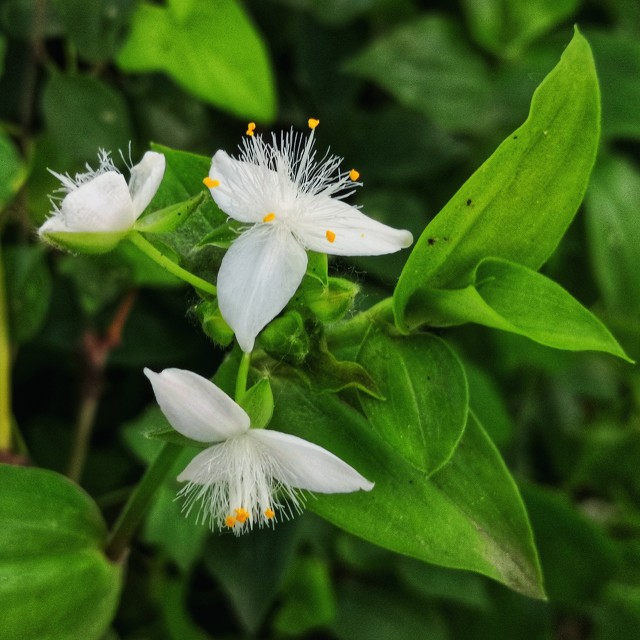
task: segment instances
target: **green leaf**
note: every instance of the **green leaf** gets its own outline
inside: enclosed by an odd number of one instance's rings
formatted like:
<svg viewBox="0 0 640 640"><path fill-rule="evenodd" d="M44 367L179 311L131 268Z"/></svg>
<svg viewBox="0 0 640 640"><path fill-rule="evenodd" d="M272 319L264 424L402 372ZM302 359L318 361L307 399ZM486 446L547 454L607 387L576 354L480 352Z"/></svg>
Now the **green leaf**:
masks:
<svg viewBox="0 0 640 640"><path fill-rule="evenodd" d="M9 138L0 130L0 210L10 201L20 188L26 176L26 170L18 152ZM0 41L0 63L1 61L2 47Z"/></svg>
<svg viewBox="0 0 640 640"><path fill-rule="evenodd" d="M423 289L461 288L471 283L475 266L485 257L494 256L516 261L537 270L553 252L571 221L583 197L597 149L599 133L599 91L593 60L587 41L576 31L560 62L535 91L528 120L503 142L495 152L462 187L424 231L409 257L396 288L394 299L397 323L406 325L405 310L412 296Z"/></svg>
<svg viewBox="0 0 640 640"><path fill-rule="evenodd" d="M5 249L4 255L10 331L11 341L15 344L22 344L32 339L41 328L46 318L51 298L52 288L51 276L45 258L45 253L42 246L24 245L14 247L10 246Z"/></svg>
<svg viewBox="0 0 640 640"><path fill-rule="evenodd" d="M42 238L56 247L76 253L80 253L92 255L98 255L108 253L114 249L128 234L128 230L121 231L99 232L50 231L42 234Z"/></svg>
<svg viewBox="0 0 640 640"><path fill-rule="evenodd" d="M186 201L177 203L150 213L137 220L134 227L137 231L145 233L165 233L174 230L184 223L188 218L203 202L210 195L206 192L202 191Z"/></svg>
<svg viewBox="0 0 640 640"><path fill-rule="evenodd" d="M271 378L277 402L271 428L297 435L328 449L376 484L372 491L340 495L319 495L308 501L308 507L336 525L385 548L439 565L470 570L489 576L531 597L544 598L539 566L527 515L515 484L499 454L471 413L463 437L450 462L430 478L411 465L378 435L358 412L331 395L310 395L301 386Z"/></svg>
<svg viewBox="0 0 640 640"><path fill-rule="evenodd" d="M109 60L115 52L122 39L135 4L127 0L94 0L88 3L84 0L53 0L53 5L71 40L81 56L92 62L99 62Z"/></svg>
<svg viewBox="0 0 640 640"><path fill-rule="evenodd" d="M382 439L412 465L428 474L434 473L450 459L462 436L467 421L468 405L468 390L464 370L459 360L447 344L435 336L426 334L407 337L391 337L373 326L368 333L358 353L358 361L369 373L376 382L384 399L379 400L362 393L360 399L365 414Z"/></svg>
<svg viewBox="0 0 640 640"><path fill-rule="evenodd" d="M254 428L263 428L267 426L272 418L274 406L274 400L270 384L268 378L264 378L248 389L240 405L247 413L251 419L251 426Z"/></svg>
<svg viewBox="0 0 640 640"><path fill-rule="evenodd" d="M472 35L479 44L495 54L508 58L517 56L529 43L561 22L574 13L580 0L529 0L525 2L513 2L509 0L463 0L463 7Z"/></svg>
<svg viewBox="0 0 640 640"><path fill-rule="evenodd" d="M483 125L481 115L488 112L487 106L490 96L490 84L487 69L484 62L465 42L464 35L454 21L438 16L426 16L399 27L379 39L363 52L348 62L346 70L356 75L372 80L393 94L401 104L416 110L431 118L445 129L456 132L478 131Z"/></svg>
<svg viewBox="0 0 640 640"><path fill-rule="evenodd" d="M233 0L219 0L203 3L186 0L169 0L166 7L141 2L132 20L130 34L116 60L121 69L127 72L163 71L194 96L241 117L270 121L275 115L276 103L274 82L265 44L241 6Z"/></svg>
<svg viewBox="0 0 640 640"><path fill-rule="evenodd" d="M228 249L233 241L238 238L240 228L243 225L231 219L230 220L214 229L199 241L196 247L199 248L209 245L224 249Z"/></svg>
<svg viewBox="0 0 640 640"><path fill-rule="evenodd" d="M232 535L214 535L208 539L203 558L205 566L216 579L229 597L243 627L254 636L260 627L269 608L281 587L287 570L293 559L298 524L285 522L278 525L277 530L269 529L254 529L251 534L240 538Z"/></svg>
<svg viewBox="0 0 640 640"><path fill-rule="evenodd" d="M518 264L495 258L487 258L479 263L475 272L475 284L463 289L447 290L422 290L413 300L408 317L437 326L448 326L472 322L522 335L547 346L572 351L590 350L606 352L630 361L619 344L599 319L577 301L559 285L541 274Z"/></svg>
<svg viewBox="0 0 640 640"><path fill-rule="evenodd" d="M594 273L606 306L609 310L622 312L629 316L636 316L640 310L640 227L638 223L638 203L640 199L640 174L630 163L619 157L603 156L596 166L586 199L587 234Z"/></svg>
<svg viewBox="0 0 640 640"><path fill-rule="evenodd" d="M208 174L211 163L211 158L204 156L174 149L152 142L151 149L164 155L166 160L166 168L164 176L158 191L152 202L151 209L157 203L157 208L169 206L180 200L184 200L201 192L203 188L203 180Z"/></svg>
<svg viewBox="0 0 640 640"><path fill-rule="evenodd" d="M110 562L101 551L106 537L106 527L97 507L87 494L65 477L47 470L0 465L0 519L2 523L0 530L0 600L3 604L2 633L5 637L26 640L99 640L110 624L117 606L123 568Z"/></svg>

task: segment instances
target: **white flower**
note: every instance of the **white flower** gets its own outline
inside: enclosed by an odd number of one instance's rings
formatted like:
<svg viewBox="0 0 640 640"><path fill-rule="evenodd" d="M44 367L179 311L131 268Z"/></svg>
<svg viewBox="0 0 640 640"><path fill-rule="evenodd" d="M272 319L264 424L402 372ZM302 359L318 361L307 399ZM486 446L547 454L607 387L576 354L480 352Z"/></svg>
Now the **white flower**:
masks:
<svg viewBox="0 0 640 640"><path fill-rule="evenodd" d="M257 334L284 308L299 286L306 271L307 257L305 250L344 256L379 255L394 252L411 244L413 240L410 231L393 229L368 217L342 200L353 192L359 177L358 171L340 172L341 158L327 154L317 163L314 147L314 131L319 121L311 119L308 123L312 130L308 138L292 131L273 137L270 144L254 133L255 125L251 123L236 160L220 149L213 157L209 175L204 181L219 208L235 220L251 225L233 243L224 256L218 276L218 298L221 314L234 331L242 351L251 352Z"/></svg>
<svg viewBox="0 0 640 640"><path fill-rule="evenodd" d="M189 482L178 494L185 498L184 508L188 514L195 505L199 505L198 520L220 528L227 525L237 535L256 525L261 527L300 512L303 501L302 489L323 493L343 493L372 489L373 485L350 466L325 449L295 436L270 430L250 428L250 418L242 408L210 381L190 371L171 368L158 374L148 369L143 370L152 383L159 406L173 427L182 434L195 441L213 444L194 457L177 479Z"/></svg>
<svg viewBox="0 0 640 640"><path fill-rule="evenodd" d="M115 166L108 151L100 150L98 155L100 164L95 171L87 163L85 172L76 174L73 178L69 175L50 171L63 184L57 191L65 195L52 197L51 201L53 209L50 216L39 229L39 235L62 232L84 233L89 232L125 232L131 228L150 202L157 191L165 171L165 158L163 154L149 151L145 153L140 163L131 168L129 184Z"/></svg>

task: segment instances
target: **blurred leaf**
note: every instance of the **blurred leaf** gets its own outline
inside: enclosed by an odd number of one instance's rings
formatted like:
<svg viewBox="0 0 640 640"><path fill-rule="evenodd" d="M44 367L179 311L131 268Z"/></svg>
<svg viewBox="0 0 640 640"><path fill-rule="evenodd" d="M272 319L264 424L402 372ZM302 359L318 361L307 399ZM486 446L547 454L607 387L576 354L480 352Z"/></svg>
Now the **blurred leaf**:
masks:
<svg viewBox="0 0 640 640"><path fill-rule="evenodd" d="M2 632L5 637L26 640L40 640L54 637L58 640L99 640L111 622L118 601L122 568L112 563L104 556L102 548L106 537L106 527L94 502L80 489L65 477L53 472L35 468L16 467L0 464L0 521L0 547L2 551L0 562L0 599L3 604Z"/></svg>
<svg viewBox="0 0 640 640"><path fill-rule="evenodd" d="M131 33L117 57L118 65L127 72L163 71L195 96L241 117L269 121L274 118L276 105L275 90L269 61L264 43L240 5L233 0L215 0L205 3L197 3L190 0L171 0L163 7L141 2L132 18Z"/></svg>
<svg viewBox="0 0 640 640"><path fill-rule="evenodd" d="M253 530L250 534L240 538L233 535L215 535L210 537L205 548L204 559L205 567L215 577L229 597L241 624L246 631L255 635L262 623L265 616L282 585L286 572L290 565L294 555L297 527L296 523L284 522L277 525L277 531L267 528Z"/></svg>
<svg viewBox="0 0 640 640"><path fill-rule="evenodd" d="M0 211L10 201L20 188L26 176L26 169L18 152L9 138L0 130ZM2 43L0 40L0 64L2 60Z"/></svg>
<svg viewBox="0 0 640 640"><path fill-rule="evenodd" d="M638 207L640 200L640 175L635 167L620 157L604 156L597 163L587 195L587 227L589 246L595 276L607 308L611 310L620 311L629 316L636 316L640 310L640 231Z"/></svg>
<svg viewBox="0 0 640 640"><path fill-rule="evenodd" d="M299 556L295 561L282 594L282 603L274 615L273 626L277 632L291 636L299 636L313 629L326 626L332 622L336 614L336 600L327 563L321 558L310 556Z"/></svg>
<svg viewBox="0 0 640 640"><path fill-rule="evenodd" d="M545 589L551 602L580 606L595 599L608 581L614 576L617 568L615 547L598 527L581 515L576 510L563 495L532 484L521 484L521 489L529 514L538 548L545 581Z"/></svg>
<svg viewBox="0 0 640 640"><path fill-rule="evenodd" d="M547 346L574 351L587 350L602 351L631 361L603 323L559 285L542 274L519 264L496 258L485 258L479 262L475 271L475 284L462 289L440 290L423 287L412 299L405 316L414 326L425 323L435 326L449 326L469 322L474 322L494 328L519 334Z"/></svg>
<svg viewBox="0 0 640 640"><path fill-rule="evenodd" d="M640 585L612 584L608 589L602 604L595 613L596 622L592 640L635 640L640 626Z"/></svg>
<svg viewBox="0 0 640 640"><path fill-rule="evenodd" d="M397 4L399 0L350 0L346 3L345 0L279 0L280 4L288 5L291 9L302 10L312 13L317 20L333 26L346 24L351 22L356 18L371 12L385 5L390 5Z"/></svg>
<svg viewBox="0 0 640 640"><path fill-rule="evenodd" d="M0 78L4 72L4 60L6 48L6 40L3 35L0 34Z"/></svg>
<svg viewBox="0 0 640 640"><path fill-rule="evenodd" d="M507 58L516 56L532 41L576 12L581 0L529 0L525 2L512 2L508 0L463 0L462 4L471 32L478 43L493 53Z"/></svg>
<svg viewBox="0 0 640 640"><path fill-rule="evenodd" d="M36 30L46 37L58 37L64 29L52 7L30 0L4 0L0 5L0 24L5 32L16 38L27 40L34 39Z"/></svg>
<svg viewBox="0 0 640 640"><path fill-rule="evenodd" d="M374 42L371 46L347 63L345 69L351 73L372 80L390 92L403 105L417 110L432 119L446 130L454 132L467 132L481 130L490 95L490 80L484 61L466 44L462 33L454 21L438 16L426 16L398 28Z"/></svg>
<svg viewBox="0 0 640 640"><path fill-rule="evenodd" d="M15 344L22 344L29 341L38 333L45 321L48 310L52 292L52 284L49 269L46 263L43 247L30 245L8 246L4 252L5 270L11 341Z"/></svg>
<svg viewBox="0 0 640 640"><path fill-rule="evenodd" d="M112 58L122 39L130 17L137 3L127 0L94 0L90 3L83 0L53 0L53 5L71 40L77 48L80 55L91 62L105 61Z"/></svg>
<svg viewBox="0 0 640 640"><path fill-rule="evenodd" d="M358 352L358 360L371 375L379 387L383 399L376 399L361 393L360 400L365 414L381 439L385 440L400 455L411 464L429 475L437 471L451 458L462 436L467 420L469 396L464 369L451 348L441 339L429 334L406 337L391 337L372 326Z"/></svg>
<svg viewBox="0 0 640 640"><path fill-rule="evenodd" d="M159 607L164 623L162 630L164 639L164 633L168 634L165 640L212 640L211 636L207 634L195 624L187 607L188 591L189 584L185 576L163 576L162 580L155 583L156 596L159 601Z"/></svg>
<svg viewBox="0 0 640 640"><path fill-rule="evenodd" d="M338 615L333 626L333 630L339 640L404 640L408 638L427 638L431 640L446 640L450 638L444 621L435 610L416 598L411 597L397 589L387 586L377 587L361 584L351 579L340 585L338 592Z"/></svg>
<svg viewBox="0 0 640 640"><path fill-rule="evenodd" d="M576 31L560 62L539 87L533 97L530 116L524 124L504 141L494 153L467 182L428 226L415 246L402 273L395 292L396 318L401 325L405 322L405 309L413 294L425 288L458 288L468 284L479 261L490 255L516 261L537 270L553 252L573 217L583 197L594 160L599 136L599 93L593 60L586 40Z"/></svg>
<svg viewBox="0 0 640 640"><path fill-rule="evenodd" d="M626 138L640 139L640 112L636 107L640 102L640 87L637 79L640 75L640 44L636 34L632 37L624 37L617 33L592 30L587 30L587 36L592 46L602 90L602 131L605 138Z"/></svg>
<svg viewBox="0 0 640 640"><path fill-rule="evenodd" d="M408 463L377 434L360 414L331 395L309 395L301 386L271 378L277 403L271 425L274 429L295 434L330 450L376 484L372 491L330 496L319 495L308 503L308 507L334 524L385 548L439 565L470 570L485 574L533 597L544 597L536 553L526 513L515 484L498 453L480 426L471 415L461 441L451 461L429 479Z"/></svg>

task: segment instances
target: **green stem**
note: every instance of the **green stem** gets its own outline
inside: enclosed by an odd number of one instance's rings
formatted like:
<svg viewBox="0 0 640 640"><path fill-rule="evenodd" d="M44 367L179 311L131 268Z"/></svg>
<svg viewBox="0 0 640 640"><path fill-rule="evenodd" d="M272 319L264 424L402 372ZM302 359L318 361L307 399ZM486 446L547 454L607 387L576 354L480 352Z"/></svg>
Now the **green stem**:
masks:
<svg viewBox="0 0 640 640"><path fill-rule="evenodd" d="M239 404L241 403L246 393L246 389L251 357L251 352L247 353L243 353L237 375L235 391L235 401Z"/></svg>
<svg viewBox="0 0 640 640"><path fill-rule="evenodd" d="M10 347L7 306L3 263L1 249L0 251L0 451L9 451L11 446L11 405L10 376L11 372L10 363Z"/></svg>
<svg viewBox="0 0 640 640"><path fill-rule="evenodd" d="M137 529L153 497L183 449L180 445L165 443L156 458L150 465L139 483L129 498L118 518L109 537L106 548L106 554L112 559L117 562L121 561L125 556Z"/></svg>
<svg viewBox="0 0 640 640"><path fill-rule="evenodd" d="M137 248L167 271L182 280L190 284L197 289L215 296L217 295L217 289L213 284L200 278L192 273L182 268L166 256L148 241L138 232L132 231L127 237Z"/></svg>

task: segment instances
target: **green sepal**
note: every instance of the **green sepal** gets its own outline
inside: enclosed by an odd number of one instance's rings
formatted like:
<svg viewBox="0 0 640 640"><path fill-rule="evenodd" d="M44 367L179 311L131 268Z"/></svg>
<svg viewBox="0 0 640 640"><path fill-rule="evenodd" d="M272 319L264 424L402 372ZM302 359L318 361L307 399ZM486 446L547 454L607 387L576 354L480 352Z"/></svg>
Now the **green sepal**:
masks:
<svg viewBox="0 0 640 640"><path fill-rule="evenodd" d="M306 274L307 275L317 280L326 286L329 280L328 275L328 258L327 254L310 251L307 252L308 260Z"/></svg>
<svg viewBox="0 0 640 640"><path fill-rule="evenodd" d="M289 311L281 317L274 320L259 334L258 341L262 348L274 357L285 359L290 362L299 363L305 360L311 348L311 341L304 324L302 316L296 311Z"/></svg>
<svg viewBox="0 0 640 640"><path fill-rule="evenodd" d="M198 319L205 334L221 346L228 346L233 341L234 333L222 316L216 300L202 300L195 308Z"/></svg>
<svg viewBox="0 0 640 640"><path fill-rule="evenodd" d="M202 248L208 246L212 246L224 249L228 249L234 240L238 238L242 224L234 220L230 220L225 223L217 227L207 234L197 243L196 248Z"/></svg>
<svg viewBox="0 0 640 640"><path fill-rule="evenodd" d="M304 279L302 289L304 303L321 322L335 322L339 320L352 308L354 300L360 288L357 284L345 279L330 277L327 284L323 284L319 279L313 277Z"/></svg>
<svg viewBox="0 0 640 640"><path fill-rule="evenodd" d="M103 254L112 251L130 232L129 228L125 230L109 232L83 232L63 231L45 232L40 235L46 241L61 249L75 253L94 254Z"/></svg>
<svg viewBox="0 0 640 640"><path fill-rule="evenodd" d="M185 447L192 447L202 449L208 448L212 444L191 439L183 435L167 424L145 428L142 433L147 439L171 443Z"/></svg>
<svg viewBox="0 0 640 640"><path fill-rule="evenodd" d="M240 403L240 406L246 411L250 418L252 428L263 428L267 426L271 420L274 408L274 400L269 379L263 378L249 389Z"/></svg>
<svg viewBox="0 0 640 640"><path fill-rule="evenodd" d="M135 230L145 233L164 233L172 231L176 229L187 220L192 213L199 207L208 195L206 191L201 191L200 193L187 200L169 206L151 213L137 220L134 226Z"/></svg>

